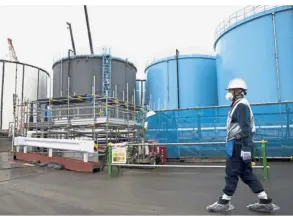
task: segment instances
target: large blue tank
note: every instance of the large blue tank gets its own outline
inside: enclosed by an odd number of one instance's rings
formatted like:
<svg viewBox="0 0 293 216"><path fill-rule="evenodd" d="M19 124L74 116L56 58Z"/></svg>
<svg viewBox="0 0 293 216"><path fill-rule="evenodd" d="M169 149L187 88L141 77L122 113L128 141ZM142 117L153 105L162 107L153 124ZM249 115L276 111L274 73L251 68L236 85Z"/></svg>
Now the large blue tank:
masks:
<svg viewBox="0 0 293 216"><path fill-rule="evenodd" d="M293 6L250 6L230 16L228 20L222 23L218 28L216 32L216 38L214 46L216 53L218 91L218 99L219 105L227 105L229 102L225 100L225 89L232 78L242 78L247 82L248 90L247 98L252 103L258 103L275 102L289 100L293 100L293 87L292 83L293 77Z"/></svg>
<svg viewBox="0 0 293 216"><path fill-rule="evenodd" d="M146 103L150 105L152 109L157 110L187 108L199 106L213 106L217 105L217 88L216 65L215 57L207 55L178 55L178 59L175 55L167 58L158 60L149 65L145 70L147 78L146 89ZM179 89L177 88L179 83ZM179 97L177 96L179 91Z"/></svg>
<svg viewBox="0 0 293 216"><path fill-rule="evenodd" d="M144 79L136 79L136 90L135 101L136 105L140 106L144 106L145 104L145 90L146 80Z"/></svg>

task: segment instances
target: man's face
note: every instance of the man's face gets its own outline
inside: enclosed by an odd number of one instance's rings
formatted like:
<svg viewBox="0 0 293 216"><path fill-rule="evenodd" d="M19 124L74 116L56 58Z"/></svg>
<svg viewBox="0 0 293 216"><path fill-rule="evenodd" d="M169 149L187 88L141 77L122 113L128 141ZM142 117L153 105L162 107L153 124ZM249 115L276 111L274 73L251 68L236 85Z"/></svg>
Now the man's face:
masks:
<svg viewBox="0 0 293 216"><path fill-rule="evenodd" d="M228 92L232 94L234 96L239 95L241 93L241 89L229 89Z"/></svg>

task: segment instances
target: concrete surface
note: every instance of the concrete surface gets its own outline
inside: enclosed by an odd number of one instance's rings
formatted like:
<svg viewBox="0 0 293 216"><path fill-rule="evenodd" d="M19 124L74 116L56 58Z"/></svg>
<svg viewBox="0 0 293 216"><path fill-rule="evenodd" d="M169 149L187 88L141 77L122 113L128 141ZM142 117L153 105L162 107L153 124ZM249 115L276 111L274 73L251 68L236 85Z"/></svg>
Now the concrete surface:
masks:
<svg viewBox="0 0 293 216"><path fill-rule="evenodd" d="M5 137L0 136L0 152L9 152L11 150L12 140L11 138Z"/></svg>
<svg viewBox="0 0 293 216"><path fill-rule="evenodd" d="M0 214L60 214L64 215L97 214L130 214L134 215L141 214L182 214L208 214L205 210L205 206L213 202L221 195L224 182L224 170L220 168L213 168L199 169L189 168L125 169L120 176L109 179L106 172L90 174L53 170L46 168L33 167L22 164L9 162L9 156L2 156L2 168L12 168L10 169L0 169ZM293 189L292 185L293 173L293 163L271 163L270 180L264 183L268 193L281 208L277 214L292 214ZM235 207L231 214L257 214L246 209L246 205L257 200L246 185L240 182L237 192L232 201ZM261 176L262 171L257 169L256 173ZM26 168L14 168L20 166Z"/></svg>

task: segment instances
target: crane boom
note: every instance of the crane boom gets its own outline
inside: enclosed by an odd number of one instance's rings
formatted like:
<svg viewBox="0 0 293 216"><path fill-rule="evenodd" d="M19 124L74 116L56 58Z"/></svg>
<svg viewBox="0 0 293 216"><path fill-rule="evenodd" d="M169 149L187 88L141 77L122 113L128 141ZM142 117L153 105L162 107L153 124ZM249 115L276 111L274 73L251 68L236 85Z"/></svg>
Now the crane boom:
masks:
<svg viewBox="0 0 293 216"><path fill-rule="evenodd" d="M92 41L90 28L88 15L87 11L87 7L88 6L84 5L85 16L86 20L88 35L90 48L91 54L94 54L93 50L93 46Z"/></svg>
<svg viewBox="0 0 293 216"><path fill-rule="evenodd" d="M67 23L70 33L71 40L73 52L75 56L76 55L76 51L75 46L73 35L71 24L72 23L67 22Z"/></svg>
<svg viewBox="0 0 293 216"><path fill-rule="evenodd" d="M14 61L17 62L18 60L17 55L16 57L16 53L14 47L12 43L12 39L8 38L7 37L8 42L9 52L9 59L10 61Z"/></svg>

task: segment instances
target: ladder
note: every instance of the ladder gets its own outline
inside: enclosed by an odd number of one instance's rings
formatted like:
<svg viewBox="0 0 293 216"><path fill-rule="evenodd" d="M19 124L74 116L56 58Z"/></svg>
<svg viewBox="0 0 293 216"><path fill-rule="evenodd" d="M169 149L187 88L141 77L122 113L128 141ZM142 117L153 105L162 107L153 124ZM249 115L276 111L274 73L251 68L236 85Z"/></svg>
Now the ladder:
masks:
<svg viewBox="0 0 293 216"><path fill-rule="evenodd" d="M101 87L102 95L105 96L106 96L107 91L109 96L109 93L111 93L111 58L110 49L106 48L104 48L103 51L104 51L102 57L102 83Z"/></svg>

